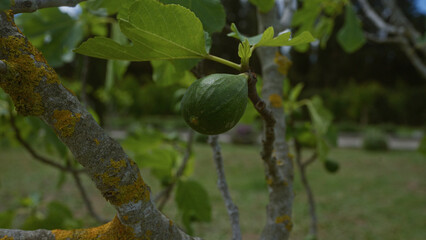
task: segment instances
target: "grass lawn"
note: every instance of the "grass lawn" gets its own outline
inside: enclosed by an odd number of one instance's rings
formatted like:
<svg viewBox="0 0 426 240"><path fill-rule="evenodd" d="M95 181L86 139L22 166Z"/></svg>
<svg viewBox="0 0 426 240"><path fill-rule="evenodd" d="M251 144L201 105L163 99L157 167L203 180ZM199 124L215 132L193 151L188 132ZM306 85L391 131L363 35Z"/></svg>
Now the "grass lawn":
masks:
<svg viewBox="0 0 426 240"><path fill-rule="evenodd" d="M319 221L319 238L326 240L401 240L426 240L426 159L416 152L400 151L391 151L383 153L371 153L360 150L348 149L334 149L331 153L331 157L340 163L340 171L333 175L326 173L318 161L308 168L308 176L316 198ZM44 201L57 200L64 202L74 211L77 218L88 218L80 197L70 177L60 189L56 188L58 172L31 159L25 151L18 149L3 149L0 153L0 212L19 203L19 199L34 193L41 193ZM244 146L222 145L225 162L225 166L232 197L240 210L240 221L245 240L257 239L265 221L265 207L268 201L266 186L263 175L263 166L258 153L259 146ZM196 158L194 178L199 180L209 191L213 207L213 222L194 224L195 234L210 240L230 239L229 220L220 193L216 187L216 175L209 145L195 145ZM295 179L295 193L293 218L294 224L292 239L302 240L308 231L309 222L306 196L296 172ZM102 198L89 179L85 177L85 185L88 189L97 211L107 218L111 218L115 212ZM177 222L179 221L174 204L171 200L165 209L165 213ZM158 191L158 185L148 172L143 171L146 181L151 185L154 192ZM89 219L87 224L94 224Z"/></svg>

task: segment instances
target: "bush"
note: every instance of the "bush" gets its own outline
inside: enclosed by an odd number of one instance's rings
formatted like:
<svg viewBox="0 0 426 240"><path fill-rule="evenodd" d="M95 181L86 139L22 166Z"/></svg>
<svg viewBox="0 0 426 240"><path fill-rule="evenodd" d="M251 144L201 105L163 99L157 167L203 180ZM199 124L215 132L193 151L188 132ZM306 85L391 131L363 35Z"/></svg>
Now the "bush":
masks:
<svg viewBox="0 0 426 240"><path fill-rule="evenodd" d="M383 131L382 131L378 129L368 129L364 134L363 145L363 149L371 151L383 151L388 149L388 145L387 143L386 136Z"/></svg>

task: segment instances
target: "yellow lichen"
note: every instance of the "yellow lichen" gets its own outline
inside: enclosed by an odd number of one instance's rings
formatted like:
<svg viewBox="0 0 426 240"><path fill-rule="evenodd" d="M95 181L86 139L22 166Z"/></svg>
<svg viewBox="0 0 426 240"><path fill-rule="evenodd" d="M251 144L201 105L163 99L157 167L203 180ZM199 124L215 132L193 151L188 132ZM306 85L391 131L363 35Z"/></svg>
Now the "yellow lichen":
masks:
<svg viewBox="0 0 426 240"><path fill-rule="evenodd" d="M7 72L0 75L0 87L4 89L4 91L10 95L15 105L17 111L24 116L30 115L37 116L43 114L44 110L41 95L35 91L36 88L43 79L45 79L47 83L59 83L58 77L54 70L48 66L46 61L40 52L23 36L12 35L7 37L0 37L0 52L4 53L3 61L7 66ZM8 16L13 24L12 12L8 12Z"/></svg>
<svg viewBox="0 0 426 240"><path fill-rule="evenodd" d="M7 235L1 238L0 239L1 240L14 240L14 238L12 237L8 237Z"/></svg>
<svg viewBox="0 0 426 240"><path fill-rule="evenodd" d="M174 225L172 224L174 224L172 220L169 219L169 225L170 227Z"/></svg>
<svg viewBox="0 0 426 240"><path fill-rule="evenodd" d="M126 171L127 163L125 159L116 161L111 159L110 162L110 167L107 171L102 174L97 174L97 176L102 182L108 190L104 194L111 203L118 206L131 202L136 202L140 200L149 201L150 197L149 187L145 183L142 178L140 174L138 174L138 178L132 183L127 185L122 185L120 177L116 176L122 171Z"/></svg>
<svg viewBox="0 0 426 240"><path fill-rule="evenodd" d="M278 66L278 70L281 74L286 75L288 74L288 72L292 65L292 61L290 59L283 55L278 51L277 51L275 56L274 61Z"/></svg>
<svg viewBox="0 0 426 240"><path fill-rule="evenodd" d="M281 166L284 165L284 161L280 159L278 160L277 161L277 166Z"/></svg>
<svg viewBox="0 0 426 240"><path fill-rule="evenodd" d="M152 232L151 230L147 230L142 238L144 240L151 240Z"/></svg>
<svg viewBox="0 0 426 240"><path fill-rule="evenodd" d="M96 138L95 137L94 141L96 144L97 145L101 144L100 143L98 139Z"/></svg>
<svg viewBox="0 0 426 240"><path fill-rule="evenodd" d="M270 102L272 107L277 108L281 108L282 106L282 99L280 95L276 94L271 94L269 97L269 102Z"/></svg>
<svg viewBox="0 0 426 240"><path fill-rule="evenodd" d="M126 160L124 159L116 161L112 159L110 161L112 168L113 168L117 171L115 172L119 172L121 169L122 168L126 167L127 163L126 165Z"/></svg>
<svg viewBox="0 0 426 240"><path fill-rule="evenodd" d="M116 216L112 221L106 224L102 225L98 227L86 229L66 230L52 230L53 235L54 235L56 240L75 239L95 240L93 239L101 240L112 240L135 239L139 239L135 237L133 229L129 227L122 224Z"/></svg>
<svg viewBox="0 0 426 240"><path fill-rule="evenodd" d="M273 179L271 178L267 178L266 182L267 182L268 185L272 185L273 181Z"/></svg>
<svg viewBox="0 0 426 240"><path fill-rule="evenodd" d="M288 231L291 231L293 226L293 224L291 220L291 217L287 215L283 215L278 217L277 217L275 221L277 224L284 223L285 226Z"/></svg>
<svg viewBox="0 0 426 240"><path fill-rule="evenodd" d="M55 120L54 124L54 128L58 134L59 134L63 137L67 137L71 136L74 132L74 130L76 123L80 121L81 115L80 113L74 113L74 115L71 111L67 110L55 110L53 114L52 119Z"/></svg>

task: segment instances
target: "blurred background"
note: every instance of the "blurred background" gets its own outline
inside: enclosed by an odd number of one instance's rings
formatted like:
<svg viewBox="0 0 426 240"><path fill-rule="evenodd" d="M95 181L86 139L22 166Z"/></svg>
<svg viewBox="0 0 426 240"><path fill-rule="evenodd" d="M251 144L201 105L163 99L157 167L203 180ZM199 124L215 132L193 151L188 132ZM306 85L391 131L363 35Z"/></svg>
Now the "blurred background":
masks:
<svg viewBox="0 0 426 240"><path fill-rule="evenodd" d="M421 0L373 1L307 0L287 5L278 0L275 9L280 14L286 7L294 10L292 22L286 24L296 34L308 30L319 40L306 46L277 49L276 63L282 68L284 109L287 115L287 138L292 154L312 163L302 170L295 165L295 193L293 219L293 239L309 239L312 216L307 199L309 194L314 196L317 213L318 239L426 239L426 137L426 2ZM186 89L197 77L215 73L237 73L231 69L213 62L203 61L191 70L180 71L175 65L165 61L135 62L96 59L71 52L82 42L93 36L107 36L122 44L129 43L119 30L112 4L107 1L90 1L73 8L53 8L16 16L16 23L33 44L41 50L51 66L55 68L64 85L74 93L112 137L120 141L128 154L137 162L163 211L193 234L209 239L225 239L231 236L227 213L216 185L216 175L207 136L191 132L180 115L180 101ZM17 116L7 95L0 88L0 228L69 228L95 226L106 219L111 219L115 212L104 200L90 180L80 169L71 154L48 127L37 118ZM228 182L234 202L239 206L243 239L257 239L263 226L268 195L259 150L263 124L250 103L241 121L235 128L220 136ZM221 28L209 32L211 37L211 54L239 63L238 40L227 36L231 31L231 23L235 23L241 33L250 36L258 34L257 8L252 1L223 1L218 13L224 20ZM179 193L185 186L199 189L209 201L198 209L186 209L179 205ZM259 92L262 86L261 62L255 55L251 61L252 70L259 74ZM310 183L310 194L300 180L303 175ZM371 10L380 18L379 24L368 14ZM176 174L182 166L186 169L180 176ZM53 166L52 162L62 165L64 169Z"/></svg>

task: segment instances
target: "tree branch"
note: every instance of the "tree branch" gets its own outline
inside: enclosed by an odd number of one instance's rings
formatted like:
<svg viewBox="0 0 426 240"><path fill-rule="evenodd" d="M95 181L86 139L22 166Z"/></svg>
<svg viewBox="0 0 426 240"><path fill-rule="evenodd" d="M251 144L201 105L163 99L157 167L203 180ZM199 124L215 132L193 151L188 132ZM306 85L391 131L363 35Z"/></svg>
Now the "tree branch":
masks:
<svg viewBox="0 0 426 240"><path fill-rule="evenodd" d="M388 33L399 34L403 33L404 29L403 28L394 26L385 22L374 10L368 2L367 0L358 0L358 2L368 18L375 24L377 28L382 30L388 32Z"/></svg>
<svg viewBox="0 0 426 240"><path fill-rule="evenodd" d="M89 214L97 221L101 223L106 223L109 221L105 219L103 219L94 211L94 210L91 202L88 196L84 187L81 182L81 179L79 174L75 172L71 172L72 176L81 195L84 203ZM70 166L71 168L69 159L67 159L67 164L69 168Z"/></svg>
<svg viewBox="0 0 426 240"><path fill-rule="evenodd" d="M195 239L185 233L155 207L152 201L149 186L145 183L135 162L131 160L118 143L110 137L106 133L96 122L87 110L79 103L77 98L61 84L55 71L51 68L38 50L33 47L17 28L13 21L13 15L9 12L0 12L0 56L7 66L7 73L0 75L0 86L11 97L18 112L23 115L32 115L40 118L53 128L61 141L65 143L79 163L86 168L89 175L106 200L110 202L116 210L118 218L103 226L87 230L53 230L52 232L57 239L91 239L100 237L107 233L114 239ZM1 231L0 236L6 236Z"/></svg>
<svg viewBox="0 0 426 240"><path fill-rule="evenodd" d="M219 190L220 190L226 206L228 214L230 218L232 229L232 240L240 240L242 239L240 226L239 221L239 213L238 208L233 202L228 189L225 173L223 165L223 159L220 146L218 142L218 136L217 135L213 136L209 136L208 141L212 148L213 152L213 158L215 163L218 176L217 186Z"/></svg>
<svg viewBox="0 0 426 240"><path fill-rule="evenodd" d="M318 226L317 219L316 210L314 196L307 177L306 174L306 167L311 163L315 161L317 155L316 152L306 161L303 164L302 160L302 156L300 143L295 139L294 144L295 142L296 156L296 162L300 173L300 177L303 185L305 189L307 195L309 208L310 218L311 219L310 224L310 235L314 236L314 239L317 239L317 224Z"/></svg>
<svg viewBox="0 0 426 240"><path fill-rule="evenodd" d="M285 116L282 103L282 94L284 76L278 71L278 67L274 61L275 55L279 48L258 48L257 51L262 67L262 76L263 80L262 95L265 99L268 99L268 106L276 122L272 129L264 124L264 131L266 136L268 131L274 132L275 139L270 146L274 151L267 169L274 169L266 172L266 179L268 184L269 196L269 202L266 210L267 216L267 221L261 235L261 240L273 240L277 239L284 240L288 240L292 229L292 205L294 196L293 189L293 165L286 140L286 125ZM281 20L277 18L275 7L267 13L262 13L258 12L258 31L263 32L268 26L276 26ZM292 11L295 8L290 8L289 3L284 11L287 15L285 19L291 19ZM273 176L267 172L274 172ZM281 22L281 24L288 25L290 24Z"/></svg>
<svg viewBox="0 0 426 240"><path fill-rule="evenodd" d="M77 5L77 4L87 0L14 0L11 9L15 14L18 13L27 13L34 12L40 9L47 8L65 6L73 7Z"/></svg>
<svg viewBox="0 0 426 240"><path fill-rule="evenodd" d="M426 57L426 46L418 46L417 42L421 35L414 27L396 4L395 0L386 0L382 1L383 5L391 11L391 16L390 21L394 24L392 25L384 21L374 10L368 2L368 0L357 0L366 15L375 25L379 30L394 34L397 36L381 38L369 33L365 33L365 36L370 40L380 43L397 43L410 61L423 78L426 79L426 64L420 55L422 54ZM416 53L418 49L422 53L420 54Z"/></svg>
<svg viewBox="0 0 426 240"><path fill-rule="evenodd" d="M256 86L257 80L256 75L250 71L248 82L248 96L255 108L261 116L264 122L264 132L261 156L263 160L267 167L267 176L272 179L275 179L277 176L275 164L275 159L272 157L273 145L275 139L274 126L276 121L273 116L271 111L266 107L266 103L259 96L257 92Z"/></svg>
<svg viewBox="0 0 426 240"><path fill-rule="evenodd" d="M64 166L54 161L40 155L33 149L29 143L28 143L23 139L19 128L17 127L15 117L11 107L9 106L10 123L15 133L15 137L22 146L29 152L32 157L40 162L41 162L48 165L65 172L77 173L81 173L86 171L83 169L75 169L69 166Z"/></svg>
<svg viewBox="0 0 426 240"><path fill-rule="evenodd" d="M161 201L158 205L158 209L161 211L170 197L171 193L173 190L177 182L183 174L192 153L192 148L193 142L194 132L191 128L189 131L186 148L184 156L181 164L179 168L176 173L174 178L170 184L154 198L154 202Z"/></svg>
<svg viewBox="0 0 426 240"><path fill-rule="evenodd" d="M55 240L55 237L50 230L42 230L26 231L22 230L6 229L0 229L0 239L9 240L30 240L34 239L47 240Z"/></svg>

